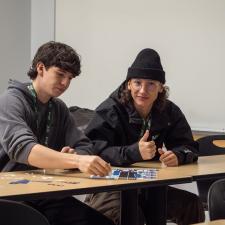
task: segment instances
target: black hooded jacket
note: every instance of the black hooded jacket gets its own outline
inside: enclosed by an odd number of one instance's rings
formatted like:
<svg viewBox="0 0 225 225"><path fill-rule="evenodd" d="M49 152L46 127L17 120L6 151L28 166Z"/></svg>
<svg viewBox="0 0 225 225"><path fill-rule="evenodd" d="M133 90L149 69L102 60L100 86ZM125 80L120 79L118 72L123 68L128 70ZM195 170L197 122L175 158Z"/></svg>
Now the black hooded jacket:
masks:
<svg viewBox="0 0 225 225"><path fill-rule="evenodd" d="M95 115L89 124L85 132L88 137L94 142L94 154L100 155L105 160L115 166L125 166L136 162L143 161L138 146L143 120L131 104L127 105L121 104L118 97L119 93L119 88L109 96L103 103L99 105L95 111ZM151 124L149 140L154 140L157 148L162 147L163 143L167 149L173 151L178 158L179 165L182 164L191 163L198 160L198 144L194 141L190 127L184 115L179 108L175 104L168 100L163 110L160 111L153 107L151 114ZM151 160L159 160L159 153L157 152L155 157Z"/></svg>

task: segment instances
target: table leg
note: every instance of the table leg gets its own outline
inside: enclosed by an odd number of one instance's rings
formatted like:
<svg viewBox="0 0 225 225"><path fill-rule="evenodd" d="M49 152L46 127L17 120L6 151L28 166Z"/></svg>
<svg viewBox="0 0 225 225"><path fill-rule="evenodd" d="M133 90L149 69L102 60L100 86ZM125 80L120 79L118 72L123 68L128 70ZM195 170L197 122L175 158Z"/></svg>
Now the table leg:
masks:
<svg viewBox="0 0 225 225"><path fill-rule="evenodd" d="M139 225L138 206L138 190L136 189L131 190L121 191L121 225Z"/></svg>
<svg viewBox="0 0 225 225"><path fill-rule="evenodd" d="M148 201L144 203L147 204L145 208L146 210L145 214L147 215L146 221L146 225L166 225L167 217L167 186L158 186L156 187L148 188L143 191L146 191L146 197ZM122 191L121 194L121 225L139 225L143 224L143 222L139 214L138 195L138 191L139 190L135 189L134 190L130 190Z"/></svg>
<svg viewBox="0 0 225 225"><path fill-rule="evenodd" d="M148 188L147 195L148 200L147 205L145 208L147 209L145 213L147 213L148 217L146 223L146 225L166 225L167 217L167 186L157 186L159 187Z"/></svg>

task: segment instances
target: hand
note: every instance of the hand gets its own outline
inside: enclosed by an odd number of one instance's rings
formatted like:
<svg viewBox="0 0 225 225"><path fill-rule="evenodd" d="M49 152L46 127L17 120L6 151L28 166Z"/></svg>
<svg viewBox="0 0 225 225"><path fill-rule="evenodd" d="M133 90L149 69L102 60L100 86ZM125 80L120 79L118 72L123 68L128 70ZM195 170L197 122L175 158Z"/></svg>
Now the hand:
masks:
<svg viewBox="0 0 225 225"><path fill-rule="evenodd" d="M109 163L106 162L98 156L81 155L77 155L76 158L78 166L78 169L83 172L86 173L93 175L97 175L104 176L108 175L111 171L111 167Z"/></svg>
<svg viewBox="0 0 225 225"><path fill-rule="evenodd" d="M149 134L149 130L146 130L145 134L143 136L140 140L138 144L139 146L139 150L143 160L148 160L154 158L156 151L156 146L154 141L148 141Z"/></svg>
<svg viewBox="0 0 225 225"><path fill-rule="evenodd" d="M167 166L178 166L178 159L176 155L171 151L170 150L164 151L163 149L159 148L158 151L161 156L160 156L159 160L165 164Z"/></svg>
<svg viewBox="0 0 225 225"><path fill-rule="evenodd" d="M68 147L70 146L66 146L62 148L61 152L63 153L76 154L75 149Z"/></svg>

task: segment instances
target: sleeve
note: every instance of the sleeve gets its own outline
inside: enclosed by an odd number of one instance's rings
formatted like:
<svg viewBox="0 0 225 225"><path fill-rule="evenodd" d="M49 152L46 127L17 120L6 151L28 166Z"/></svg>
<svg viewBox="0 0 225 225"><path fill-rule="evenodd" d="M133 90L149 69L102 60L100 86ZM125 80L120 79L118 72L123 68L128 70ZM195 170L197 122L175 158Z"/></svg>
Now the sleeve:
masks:
<svg viewBox="0 0 225 225"><path fill-rule="evenodd" d="M75 120L69 111L68 112L67 121L67 125L65 138L65 142L66 146L69 146L75 149L77 154L86 155L92 155L93 153L93 149L92 151L93 145L89 138L80 130L77 127Z"/></svg>
<svg viewBox="0 0 225 225"><path fill-rule="evenodd" d="M37 142L36 138L32 131L27 124L26 119L25 106L23 101L18 97L11 95L7 94L1 96L0 101L0 130L1 144L2 148L11 160L21 163L28 164L28 157L30 152L32 148Z"/></svg>
<svg viewBox="0 0 225 225"><path fill-rule="evenodd" d="M166 148L171 150L175 153L178 158L179 165L184 164L192 163L198 160L198 143L193 140L191 129L184 115L178 107L176 107L172 109L172 122L165 140L165 144Z"/></svg>
<svg viewBox="0 0 225 225"><path fill-rule="evenodd" d="M96 112L92 120L89 124L85 132L86 132L87 136L91 139L94 145L93 151L94 154L99 155L106 161L110 163L115 166L122 166L129 165L139 161L143 161L139 151L138 142L131 145L122 145L122 143L125 143L126 135L121 125L118 117L119 117L115 111L111 110L107 112L106 111L102 112Z"/></svg>

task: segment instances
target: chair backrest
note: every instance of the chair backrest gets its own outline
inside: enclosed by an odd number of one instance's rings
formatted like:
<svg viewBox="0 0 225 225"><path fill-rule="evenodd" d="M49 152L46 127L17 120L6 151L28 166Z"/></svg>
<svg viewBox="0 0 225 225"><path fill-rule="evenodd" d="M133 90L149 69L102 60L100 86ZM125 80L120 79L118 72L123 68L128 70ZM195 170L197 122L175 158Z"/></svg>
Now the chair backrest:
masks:
<svg viewBox="0 0 225 225"><path fill-rule="evenodd" d="M45 217L40 212L33 208L27 205L20 202L13 201L0 199L0 224L3 225L49 225L49 223Z"/></svg>
<svg viewBox="0 0 225 225"><path fill-rule="evenodd" d="M225 179L221 179L219 180L218 180L212 184L209 190L208 197L208 202L209 216L210 220L223 219L225 219Z"/></svg>
<svg viewBox="0 0 225 225"><path fill-rule="evenodd" d="M225 154L225 146L223 147L222 148L221 140L225 141L225 135L210 135L212 136L207 136L197 139L197 141L199 145L199 155L202 156L216 155ZM205 180L197 181L197 185L199 194L199 196L204 205L205 209L207 209L207 197L209 189L213 182L214 182L218 179L212 179L208 180Z"/></svg>
<svg viewBox="0 0 225 225"><path fill-rule="evenodd" d="M225 135L210 135L212 136L207 136L197 139L197 141L199 145L199 152L200 156L204 156L215 155L225 154L225 146L223 147L218 147L222 145L219 145L219 140L224 140L225 142ZM218 146L217 144L218 142Z"/></svg>
<svg viewBox="0 0 225 225"><path fill-rule="evenodd" d="M70 111L73 117L78 128L79 129L82 131L84 131L91 119L93 118L94 114L94 110L83 108L81 108L77 106L73 106L69 108Z"/></svg>

